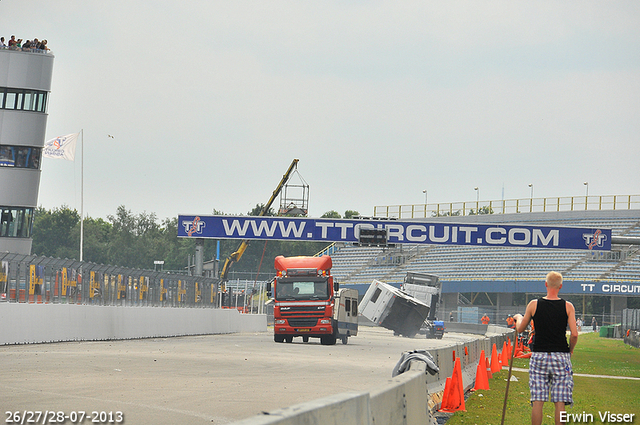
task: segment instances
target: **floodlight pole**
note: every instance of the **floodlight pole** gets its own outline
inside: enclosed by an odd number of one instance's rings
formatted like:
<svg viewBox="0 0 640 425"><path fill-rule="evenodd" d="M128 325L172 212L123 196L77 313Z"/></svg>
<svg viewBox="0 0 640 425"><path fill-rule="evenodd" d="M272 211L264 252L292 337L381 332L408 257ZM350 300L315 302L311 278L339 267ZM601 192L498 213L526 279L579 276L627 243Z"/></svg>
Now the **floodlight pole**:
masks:
<svg viewBox="0 0 640 425"><path fill-rule="evenodd" d="M82 128L80 133L81 137L81 200L80 213L81 217L80 238L80 259L81 264L83 261L83 249L84 219L83 207L84 191L84 180L83 173L84 167L84 161L83 157L84 153L83 136L83 130Z"/></svg>

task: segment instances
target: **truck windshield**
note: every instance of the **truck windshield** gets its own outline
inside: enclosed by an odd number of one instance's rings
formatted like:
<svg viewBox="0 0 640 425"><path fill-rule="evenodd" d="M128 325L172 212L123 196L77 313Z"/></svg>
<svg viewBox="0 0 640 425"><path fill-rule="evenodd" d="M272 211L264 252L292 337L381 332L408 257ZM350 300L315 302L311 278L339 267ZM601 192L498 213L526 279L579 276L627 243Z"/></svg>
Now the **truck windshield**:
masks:
<svg viewBox="0 0 640 425"><path fill-rule="evenodd" d="M329 298L328 291L328 286L327 279L304 280L296 279L282 279L276 283L276 300L325 300Z"/></svg>

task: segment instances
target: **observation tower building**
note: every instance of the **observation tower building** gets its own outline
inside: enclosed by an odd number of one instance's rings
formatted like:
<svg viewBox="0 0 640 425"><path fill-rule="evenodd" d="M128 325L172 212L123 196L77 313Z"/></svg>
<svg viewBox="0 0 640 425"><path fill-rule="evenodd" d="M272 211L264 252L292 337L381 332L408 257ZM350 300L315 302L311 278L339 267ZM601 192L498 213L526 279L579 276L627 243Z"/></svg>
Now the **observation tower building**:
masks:
<svg viewBox="0 0 640 425"><path fill-rule="evenodd" d="M33 217L37 202L41 171L42 155L47 119L47 106L51 84L54 55L45 51L30 49L0 48L0 252L9 252L27 255L31 254Z"/></svg>

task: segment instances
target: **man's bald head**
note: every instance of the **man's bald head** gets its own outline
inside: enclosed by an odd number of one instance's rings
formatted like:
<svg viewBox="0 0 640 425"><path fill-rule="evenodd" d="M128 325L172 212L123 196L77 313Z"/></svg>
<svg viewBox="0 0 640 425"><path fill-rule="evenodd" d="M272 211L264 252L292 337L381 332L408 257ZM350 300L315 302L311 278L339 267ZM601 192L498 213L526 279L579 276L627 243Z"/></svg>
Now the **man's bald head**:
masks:
<svg viewBox="0 0 640 425"><path fill-rule="evenodd" d="M551 288L558 289L561 287L563 279L562 275L557 272L553 271L548 273L546 277L546 281L547 285Z"/></svg>

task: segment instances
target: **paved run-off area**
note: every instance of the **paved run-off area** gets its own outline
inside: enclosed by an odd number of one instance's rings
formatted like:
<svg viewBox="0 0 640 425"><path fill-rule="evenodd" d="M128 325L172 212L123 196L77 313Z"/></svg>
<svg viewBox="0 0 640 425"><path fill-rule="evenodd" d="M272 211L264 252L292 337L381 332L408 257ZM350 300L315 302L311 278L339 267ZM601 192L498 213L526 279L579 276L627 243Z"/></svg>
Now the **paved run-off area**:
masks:
<svg viewBox="0 0 640 425"><path fill-rule="evenodd" d="M0 409L6 421L9 411L32 411L93 412L123 412L126 424L225 424L260 413L346 391L371 390L386 383L402 352L415 349L432 349L478 339L475 335L448 334L441 340L426 340L424 336L413 338L395 337L392 332L381 328L361 327L359 335L349 339L348 345L322 346L316 338L305 344L297 337L292 344L273 342L273 333L254 333L112 341L0 346Z"/></svg>

